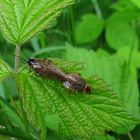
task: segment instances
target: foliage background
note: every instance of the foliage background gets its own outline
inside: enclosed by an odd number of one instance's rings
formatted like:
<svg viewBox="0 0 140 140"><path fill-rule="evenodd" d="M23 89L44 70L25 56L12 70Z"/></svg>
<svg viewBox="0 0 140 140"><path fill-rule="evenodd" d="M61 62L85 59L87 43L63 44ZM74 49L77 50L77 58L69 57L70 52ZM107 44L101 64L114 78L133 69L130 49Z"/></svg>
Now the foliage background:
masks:
<svg viewBox="0 0 140 140"><path fill-rule="evenodd" d="M140 64L140 55L139 51L140 45L139 46L140 36L140 11L140 2L136 0L77 0L76 4L64 10L60 17L55 22L50 29L46 30L35 37L22 46L22 57L28 60L27 56L32 57L47 57L62 58L68 60L74 60L84 62L86 66L86 70L82 72L82 76L88 77L94 73L100 75L111 87L119 96L126 106L129 113L136 117L139 117L139 86L140 76L139 72ZM12 122L15 122L17 126L22 125L15 114L11 110L7 104L1 103L2 108L0 111L0 118L2 138L0 139L8 139L12 136L17 138L18 127L13 131L10 118L12 118ZM128 139L133 140L131 139L138 140L140 137L140 126L139 125L133 126L129 130L121 130L117 133L112 133L105 136L97 136L93 139L107 140ZM4 39L2 33L0 33L0 58L6 61L9 65L13 67L14 63L14 50L12 45ZM16 89L15 84L12 79L8 79L2 84L0 84L0 95L2 99L4 98L6 102L9 101L8 92L12 93L12 96L16 99ZM63 139L55 134L49 129L48 139ZM3 131L3 124L7 124L6 128L7 127L10 131L7 132ZM11 136L5 136L5 134L9 135ZM74 138L76 140L79 138ZM25 63L23 60L23 64Z"/></svg>

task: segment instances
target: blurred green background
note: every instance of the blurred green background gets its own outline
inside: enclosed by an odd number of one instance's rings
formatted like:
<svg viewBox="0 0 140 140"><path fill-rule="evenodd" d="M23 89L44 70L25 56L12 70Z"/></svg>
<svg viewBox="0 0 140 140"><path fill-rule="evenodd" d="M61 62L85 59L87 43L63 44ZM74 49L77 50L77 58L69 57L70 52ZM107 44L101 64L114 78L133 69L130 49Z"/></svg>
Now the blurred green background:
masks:
<svg viewBox="0 0 140 140"><path fill-rule="evenodd" d="M126 107L130 114L131 114L135 117L139 117L139 105L140 61L140 43L140 0L77 0L76 4L64 10L62 14L52 26L51 28L41 33L22 46L22 58L27 60L30 58L41 58L48 57L61 58L67 60L72 60L76 61L85 62L86 70L82 72L82 75L88 77L93 74L97 74L101 76L111 87L119 96L123 100ZM18 127L22 125L12 109L10 109L8 101L10 97L6 96L9 91L16 101L16 89L15 84L12 79L8 79L2 84L0 84L0 97L4 102L0 103L2 107L0 111L0 133L2 134L0 137L1 140L6 140L11 138L11 134L14 137L18 137L17 133L18 131ZM140 140L140 125L133 126L128 130L122 130L117 133L111 133L106 136L96 136L94 140ZM14 46L8 43L3 37L2 33L0 31L0 58L6 61L10 65L14 67ZM55 135L53 132L49 131L48 140L55 140L62 139ZM22 130L19 133L20 137L22 134ZM23 60L21 64L26 64ZM10 135L9 137L4 135ZM27 139L26 137L21 139ZM73 139L78 140L78 138Z"/></svg>

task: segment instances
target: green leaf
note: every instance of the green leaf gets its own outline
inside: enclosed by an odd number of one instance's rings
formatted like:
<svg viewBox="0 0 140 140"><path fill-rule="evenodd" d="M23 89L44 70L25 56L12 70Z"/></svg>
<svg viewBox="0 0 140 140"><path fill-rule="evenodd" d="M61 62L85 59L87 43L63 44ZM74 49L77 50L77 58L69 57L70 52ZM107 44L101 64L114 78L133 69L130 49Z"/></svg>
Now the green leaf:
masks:
<svg viewBox="0 0 140 140"><path fill-rule="evenodd" d="M0 83L2 81L12 73L12 71L10 67L3 61L0 59Z"/></svg>
<svg viewBox="0 0 140 140"><path fill-rule="evenodd" d="M116 21L120 21L124 22L129 23L132 25L134 25L132 24L136 22L133 22L139 20L140 17L139 12L135 11L123 11L121 12L116 12L109 17L107 21L110 22Z"/></svg>
<svg viewBox="0 0 140 140"><path fill-rule="evenodd" d="M68 48L67 46L66 59L70 61L75 60L85 63L86 70L85 70L81 73L85 76L88 76L93 74L94 73L101 76L111 87L114 91L124 103L129 113L136 117L140 116L139 115L139 105L138 107L139 101L139 93L137 81L137 75L136 71L133 66L129 68L123 66L123 63L125 63L125 61L121 62L117 55L110 55L106 52L102 50L99 50L97 53L93 51L88 51L84 49L77 49L69 46ZM126 130L127 132L133 128L135 126L131 126L131 128L128 127ZM84 57L83 55L84 53ZM128 68L128 72L127 70Z"/></svg>
<svg viewBox="0 0 140 140"><path fill-rule="evenodd" d="M62 11L65 7L74 3L74 0L31 0L33 1L27 0L1 0L0 3L0 28L4 35L6 39L8 39L11 43L16 44L21 44L27 41L40 32L45 29L50 27L52 24L52 23Z"/></svg>
<svg viewBox="0 0 140 140"><path fill-rule="evenodd" d="M41 77L37 77L34 73L24 66L19 72L17 76L17 80L24 107L29 119L35 127L39 129L45 128L45 121L44 119L47 114L55 113L59 115L59 126L57 132L66 137L75 137L75 136L83 138L90 138L94 135L104 134L107 131L111 130L115 130L118 128L128 126L136 123L139 121L128 114L118 96L111 91L103 80L97 76L93 76L87 80L89 84L93 89L92 94L86 94L71 92L64 88L60 82L55 80L43 79Z"/></svg>
<svg viewBox="0 0 140 140"><path fill-rule="evenodd" d="M121 48L117 53L117 54L120 59L124 61L124 59L127 63L129 60L131 48ZM140 52L137 50L133 50L132 52L131 61L131 65L132 65L136 68L140 68L140 62L139 64L140 60Z"/></svg>
<svg viewBox="0 0 140 140"><path fill-rule="evenodd" d="M104 21L95 15L93 14L87 14L83 16L81 22L79 22L75 30L75 38L77 43L87 43L92 41L98 38L103 30L104 26Z"/></svg>
<svg viewBox="0 0 140 140"><path fill-rule="evenodd" d="M120 0L118 1L117 1L111 5L111 9L112 8L118 11L131 11L138 10L137 6L131 1L133 0Z"/></svg>
<svg viewBox="0 0 140 140"><path fill-rule="evenodd" d="M128 15L128 12L126 17L126 13L120 12L121 13L116 13L109 18L107 22L106 33L106 37L107 41L110 46L111 47L117 50L123 47L129 47L129 48L133 46L134 48L138 48L139 40L136 32L136 28L134 27L132 23L135 23L136 18L136 16L138 20L137 13L130 12L130 15Z"/></svg>
<svg viewBox="0 0 140 140"><path fill-rule="evenodd" d="M110 136L106 135L107 136L95 136L93 140L118 140L114 137Z"/></svg>
<svg viewBox="0 0 140 140"><path fill-rule="evenodd" d="M139 9L140 7L140 1L138 0L131 0Z"/></svg>
<svg viewBox="0 0 140 140"><path fill-rule="evenodd" d="M82 69L83 71L85 69L85 67L84 63L72 61L64 61L63 59L63 61L60 59L54 58L56 59L52 58L50 59L53 61L54 65L57 65L58 67L58 68L62 69L67 73L71 73L69 72L74 73L80 73Z"/></svg>
<svg viewBox="0 0 140 140"><path fill-rule="evenodd" d="M45 116L45 120L47 127L53 130L58 130L59 118L59 117L58 113L54 113L56 114L48 114Z"/></svg>
<svg viewBox="0 0 140 140"><path fill-rule="evenodd" d="M19 117L10 105L5 101L1 98L0 97L0 102L1 110L3 111L4 117L5 119L7 116L8 120L10 120L13 125L17 127L20 127L20 129L24 130L22 129L24 128L21 128L22 125L23 127L23 125L20 118Z"/></svg>
<svg viewBox="0 0 140 140"><path fill-rule="evenodd" d="M14 137L12 137L4 135L1 134L0 137L1 140L7 140L14 139Z"/></svg>

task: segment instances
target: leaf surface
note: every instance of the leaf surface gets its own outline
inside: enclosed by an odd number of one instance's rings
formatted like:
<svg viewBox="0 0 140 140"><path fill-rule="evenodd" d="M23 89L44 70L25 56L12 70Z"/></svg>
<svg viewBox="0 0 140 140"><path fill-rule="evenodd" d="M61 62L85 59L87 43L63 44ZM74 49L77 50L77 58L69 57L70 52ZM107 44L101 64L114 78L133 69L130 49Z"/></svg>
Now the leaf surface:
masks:
<svg viewBox="0 0 140 140"><path fill-rule="evenodd" d="M122 11L133 11L138 10L137 6L131 1L133 0L121 0L117 1L111 5L111 8L115 9L113 10Z"/></svg>
<svg viewBox="0 0 140 140"><path fill-rule="evenodd" d="M12 73L12 70L11 69L4 61L0 59L0 83L2 81Z"/></svg>
<svg viewBox="0 0 140 140"><path fill-rule="evenodd" d="M138 121L128 114L118 96L111 91L103 80L97 76L94 76L86 80L93 89L91 94L84 94L75 92L71 92L64 88L61 82L47 79L42 79L41 77L37 77L33 72L24 67L19 72L17 76L17 81L20 88L20 91L25 111L26 111L28 116L30 120L36 128L41 129L45 127L45 117L52 113L58 114L59 118L58 129L57 133L59 133L67 137L73 137L77 136L83 138L90 138L94 135L104 134L105 131L114 130L117 128L128 126L128 125L137 123Z"/></svg>
<svg viewBox="0 0 140 140"><path fill-rule="evenodd" d="M139 105L138 107L139 101L139 94L137 80L137 75L134 67L130 67L124 66L125 62L124 60L121 62L117 55L110 55L106 52L102 50L99 50L97 53L93 51L88 51L84 49L79 49L71 47L68 47L67 50L66 56L65 56L67 60L71 61L76 60L85 63L86 70L81 73L85 76L93 75L92 74L94 73L101 76L110 86L123 102L127 109L129 113L131 113L133 116L138 117L139 115ZM135 127L133 126L132 125L130 129L129 126L126 130L126 133L131 129ZM69 57L72 55L74 57ZM83 56L84 53L84 58Z"/></svg>
<svg viewBox="0 0 140 140"><path fill-rule="evenodd" d="M137 50L133 50L132 52L131 61L131 65L132 65L137 68L140 68L140 62L139 64L140 60L140 52ZM129 60L131 48L121 48L117 53L118 57L123 60L126 60L128 63Z"/></svg>
<svg viewBox="0 0 140 140"><path fill-rule="evenodd" d="M28 0L1 0L0 3L0 28L4 35L6 39L8 39L11 43L16 44L21 44L25 42L30 39L41 31L47 28L49 28L52 23L62 11L63 9L69 5L73 4L74 0Z"/></svg>
<svg viewBox="0 0 140 140"><path fill-rule="evenodd" d="M131 0L139 9L140 7L140 1L138 0Z"/></svg>
<svg viewBox="0 0 140 140"><path fill-rule="evenodd" d="M98 38L103 30L104 26L104 20L93 14L85 14L82 18L82 19L78 24L75 31L75 36L76 42L80 44L83 43L88 43Z"/></svg>
<svg viewBox="0 0 140 140"><path fill-rule="evenodd" d="M110 47L114 48L115 50L119 50L120 48L125 47L131 48L133 45L133 48L137 49L139 45L138 46L139 42L138 37L136 31L135 24L137 19L138 20L140 17L139 15L138 17L138 12L129 12L129 14L125 12L117 12L108 18L107 22L106 33L106 38L108 43Z"/></svg>

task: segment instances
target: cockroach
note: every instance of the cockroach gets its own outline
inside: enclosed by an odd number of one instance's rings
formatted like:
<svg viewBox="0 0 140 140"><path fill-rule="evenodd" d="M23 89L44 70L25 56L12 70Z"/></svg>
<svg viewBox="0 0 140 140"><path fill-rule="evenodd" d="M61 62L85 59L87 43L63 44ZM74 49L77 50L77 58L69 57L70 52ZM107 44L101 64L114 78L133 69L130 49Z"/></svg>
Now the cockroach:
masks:
<svg viewBox="0 0 140 140"><path fill-rule="evenodd" d="M91 88L84 79L80 76L76 74L70 73L66 73L61 70L53 64L53 62L49 59L29 59L28 62L27 62L30 67L34 70L36 74L42 77L47 79L47 78L61 81L62 82L64 87L72 91L82 92L83 93L88 93L88 95L91 91Z"/></svg>

